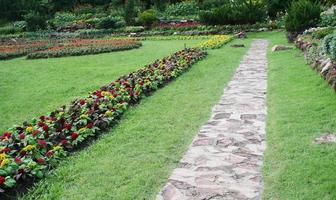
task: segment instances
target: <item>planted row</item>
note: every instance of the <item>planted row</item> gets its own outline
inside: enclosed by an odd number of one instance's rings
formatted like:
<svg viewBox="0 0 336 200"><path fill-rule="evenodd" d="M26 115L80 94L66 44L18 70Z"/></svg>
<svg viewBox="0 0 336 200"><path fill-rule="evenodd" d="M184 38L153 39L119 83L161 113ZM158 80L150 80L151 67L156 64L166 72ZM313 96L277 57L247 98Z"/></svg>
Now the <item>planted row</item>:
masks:
<svg viewBox="0 0 336 200"><path fill-rule="evenodd" d="M141 47L141 43L134 40L98 40L78 39L76 40L72 40L62 44L56 45L48 49L41 51L34 52L27 55L27 59L34 59L43 58L58 57L73 56L77 56L95 54L117 51L127 50Z"/></svg>
<svg viewBox="0 0 336 200"><path fill-rule="evenodd" d="M208 40L197 45L198 48L205 49L216 49L221 47L234 39L232 36L228 35L215 35Z"/></svg>
<svg viewBox="0 0 336 200"><path fill-rule="evenodd" d="M50 45L51 44L46 41L31 41L33 42L25 41L21 41L17 42L8 44L4 44L0 45L0 60L5 60L23 56L28 54L29 53L36 51L47 49Z"/></svg>
<svg viewBox="0 0 336 200"><path fill-rule="evenodd" d="M185 49L155 62L127 75L121 77L117 80L91 93L85 98L76 99L67 106L63 106L47 115L23 123L22 125L11 128L0 136L0 187L2 191L12 188L23 181L30 182L36 179L44 177L57 162L89 138L95 137L96 135L105 131L110 127L117 122L121 115L126 111L129 106L137 103L144 97L149 95L161 87L162 87L186 71L195 63L206 56L206 53L199 49Z"/></svg>

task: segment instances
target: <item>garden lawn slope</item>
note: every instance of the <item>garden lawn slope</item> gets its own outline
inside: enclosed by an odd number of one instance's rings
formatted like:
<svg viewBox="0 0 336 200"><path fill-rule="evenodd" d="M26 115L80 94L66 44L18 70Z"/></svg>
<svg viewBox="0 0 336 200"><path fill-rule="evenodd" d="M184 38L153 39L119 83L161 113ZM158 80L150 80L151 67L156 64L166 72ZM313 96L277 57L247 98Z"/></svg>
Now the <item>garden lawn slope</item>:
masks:
<svg viewBox="0 0 336 200"><path fill-rule="evenodd" d="M153 199L164 183L172 170L176 165L199 128L208 118L212 106L217 102L223 91L225 83L229 81L242 56L246 52L246 48L237 49L226 46L217 50L210 50L207 58L193 66L189 72L148 98L144 99L141 103L127 112L116 127L88 148L80 152L60 164L55 171L56 175L51 176L42 181L39 185L20 199L144 199ZM250 40L243 41L249 47Z"/></svg>
<svg viewBox="0 0 336 200"><path fill-rule="evenodd" d="M139 49L122 52L116 52L97 55L49 59L45 60L26 60L22 58L8 61L0 61L0 68L0 129L1 133L14 124L20 124L26 119L30 119L37 116L43 115L57 108L63 104L68 103L78 96L86 96L87 93L107 84L121 76L126 74L152 62L157 59L162 58L184 47L185 42L189 47L198 44L200 40L174 41L143 41L143 47Z"/></svg>
<svg viewBox="0 0 336 200"><path fill-rule="evenodd" d="M272 46L276 44L286 44L285 33L262 33L257 35L249 35L270 39L271 45L269 45L268 100L267 148L265 157L264 174L265 188L264 195L264 199L309 200L321 199L326 200L336 199L336 160L336 144L317 145L313 143L314 138L329 132L336 133L336 97L335 93L320 76L306 64L303 55L299 49L271 53Z"/></svg>

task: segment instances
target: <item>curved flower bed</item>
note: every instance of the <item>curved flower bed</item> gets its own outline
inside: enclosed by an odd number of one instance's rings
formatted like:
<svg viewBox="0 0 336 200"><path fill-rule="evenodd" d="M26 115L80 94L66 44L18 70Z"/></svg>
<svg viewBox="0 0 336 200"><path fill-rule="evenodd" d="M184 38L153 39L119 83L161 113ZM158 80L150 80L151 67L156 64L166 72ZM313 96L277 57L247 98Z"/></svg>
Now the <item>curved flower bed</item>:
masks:
<svg viewBox="0 0 336 200"><path fill-rule="evenodd" d="M73 40L69 42L51 47L49 49L28 54L27 59L32 59L45 58L54 57L77 56L104 53L110 52L117 51L127 50L141 47L141 43L134 40L83 40L77 39L79 40Z"/></svg>
<svg viewBox="0 0 336 200"><path fill-rule="evenodd" d="M216 35L214 36L208 40L204 42L203 42L196 46L197 48L206 49L216 49L221 47L234 39L235 38L229 35Z"/></svg>
<svg viewBox="0 0 336 200"><path fill-rule="evenodd" d="M50 45L47 41L36 41L30 42L24 41L20 41L17 43L0 45L0 60L5 60L23 56L35 51L47 49Z"/></svg>
<svg viewBox="0 0 336 200"><path fill-rule="evenodd" d="M59 160L67 155L67 152L71 151L87 139L95 136L99 133L104 131L116 123L120 116L126 111L129 106L137 103L144 97L162 87L189 69L192 65L206 56L206 52L199 49L185 49L155 62L127 75L121 77L117 80L89 94L86 98L76 99L68 106L63 106L47 115L34 119L19 126L11 128L0 136L0 190L4 191L15 186L19 183L25 180L32 180L44 177L55 164Z"/></svg>

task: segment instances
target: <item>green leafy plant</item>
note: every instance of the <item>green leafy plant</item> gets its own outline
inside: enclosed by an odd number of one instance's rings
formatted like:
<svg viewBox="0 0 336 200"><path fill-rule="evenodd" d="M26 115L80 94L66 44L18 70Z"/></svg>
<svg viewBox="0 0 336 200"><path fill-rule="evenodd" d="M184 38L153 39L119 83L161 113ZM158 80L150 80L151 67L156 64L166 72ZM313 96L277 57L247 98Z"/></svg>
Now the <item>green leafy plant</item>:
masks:
<svg viewBox="0 0 336 200"><path fill-rule="evenodd" d="M157 21L158 21L155 10L151 9L150 10L146 10L143 12L139 14L138 19L140 23L144 26L150 27L148 26L150 26Z"/></svg>
<svg viewBox="0 0 336 200"><path fill-rule="evenodd" d="M186 16L197 15L199 11L199 8L196 2L194 1L182 1L182 2L174 4L169 5L165 11L164 15L167 16Z"/></svg>
<svg viewBox="0 0 336 200"><path fill-rule="evenodd" d="M306 29L308 28L317 26L319 22L320 18L321 8L320 4L312 2L308 0L300 0L293 2L291 6L288 11L288 13L285 19L285 27L288 32L302 32Z"/></svg>
<svg viewBox="0 0 336 200"><path fill-rule="evenodd" d="M40 13L35 11L32 11L30 12L24 16L24 18L27 23L27 30L30 31L34 31L38 30L45 29L47 25L46 22L46 16L45 16Z"/></svg>
<svg viewBox="0 0 336 200"><path fill-rule="evenodd" d="M265 16L266 14L263 3L259 1L239 1L237 2L224 4L222 7L218 8L208 11L204 11L200 13L200 20L204 23L212 25L225 25L232 24L230 25L243 24L254 24L257 22L261 22L265 20Z"/></svg>

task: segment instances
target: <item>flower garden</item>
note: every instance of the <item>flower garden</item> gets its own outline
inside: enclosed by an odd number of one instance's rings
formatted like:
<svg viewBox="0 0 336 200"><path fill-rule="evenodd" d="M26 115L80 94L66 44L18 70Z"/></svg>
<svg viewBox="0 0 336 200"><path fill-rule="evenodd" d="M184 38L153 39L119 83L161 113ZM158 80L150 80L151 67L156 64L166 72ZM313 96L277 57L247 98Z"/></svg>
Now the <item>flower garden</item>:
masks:
<svg viewBox="0 0 336 200"><path fill-rule="evenodd" d="M111 52L116 51L128 50L141 47L141 43L136 41L127 39L119 40L107 40L85 39L74 39L65 41L59 40L44 40L40 41L24 42L24 44L12 44L0 46L0 59L8 59L27 55L27 59L33 59L54 57L75 56L95 54Z"/></svg>
<svg viewBox="0 0 336 200"><path fill-rule="evenodd" d="M264 117L266 121L266 138L254 138L247 129L245 138L252 143L265 141L267 147L263 155L262 184L262 199L283 199L287 200L306 199L336 199L335 125L336 57L336 2L332 0L318 1L305 0L263 1L235 0L193 1L142 1L132 0L120 2L70 0L66 1L32 2L3 0L0 5L0 111L0 200L63 199L155 199L168 180L176 187L167 195L179 194L177 190L192 190L196 196L215 191L214 184L224 184L226 180L210 177L198 177L194 180L201 185L208 184L209 188L194 187L169 178L173 169L183 170L195 168L196 174L221 171L221 167L197 167L181 160L199 129L209 118L211 113L215 123L220 122L222 116L230 115L229 123L249 124ZM245 71L235 70L242 64L248 67L250 60L240 62L258 39L267 40L267 116L252 116L236 118L232 113L214 113L213 107L218 104L224 88L232 87L230 80ZM247 155L254 147L237 149L237 157L230 157L230 164L250 171L258 162L255 155ZM207 140L200 130L195 148L203 149L210 143L220 147L220 151L226 152L230 145L240 144L239 138L223 135L223 141ZM245 97L234 97L224 102L220 101L219 107L239 102L243 112L250 109L243 103ZM247 174L229 170L237 180ZM211 164L205 157L199 157L196 162ZM252 78L258 75L246 69ZM258 185L260 177L252 178ZM262 97L255 96L256 101Z"/></svg>

